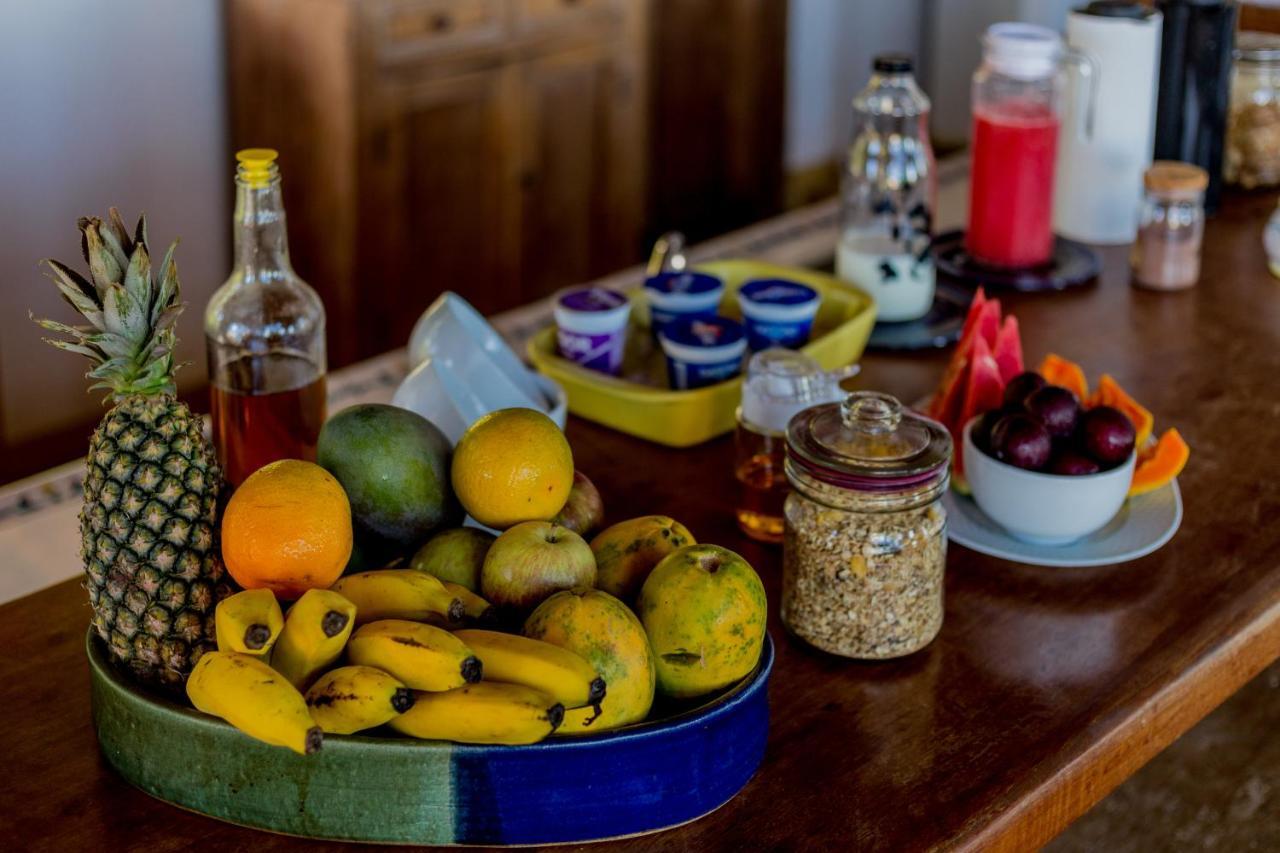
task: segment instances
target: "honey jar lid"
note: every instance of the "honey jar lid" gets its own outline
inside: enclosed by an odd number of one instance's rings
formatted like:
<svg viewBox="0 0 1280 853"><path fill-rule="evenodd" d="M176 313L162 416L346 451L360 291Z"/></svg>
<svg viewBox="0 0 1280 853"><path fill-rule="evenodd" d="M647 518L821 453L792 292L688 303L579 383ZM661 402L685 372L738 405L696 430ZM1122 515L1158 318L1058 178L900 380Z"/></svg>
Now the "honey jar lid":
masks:
<svg viewBox="0 0 1280 853"><path fill-rule="evenodd" d="M1208 187L1209 177L1206 170L1193 164L1179 161L1161 160L1153 163L1144 174L1144 184L1147 190L1155 193L1190 196L1204 191Z"/></svg>
<svg viewBox="0 0 1280 853"><path fill-rule="evenodd" d="M850 393L843 401L812 407L797 414L789 423L787 434L789 460L807 474L830 485L867 491L898 490L928 486L946 473L952 454L952 440L947 430L939 423L906 409L891 395L869 391Z"/></svg>

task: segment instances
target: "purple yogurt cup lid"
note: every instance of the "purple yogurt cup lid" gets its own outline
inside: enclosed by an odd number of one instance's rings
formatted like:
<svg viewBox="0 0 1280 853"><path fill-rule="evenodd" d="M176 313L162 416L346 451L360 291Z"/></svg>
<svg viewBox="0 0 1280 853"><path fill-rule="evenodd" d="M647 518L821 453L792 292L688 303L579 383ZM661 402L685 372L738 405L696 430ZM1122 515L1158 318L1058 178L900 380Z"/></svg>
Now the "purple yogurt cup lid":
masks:
<svg viewBox="0 0 1280 853"><path fill-rule="evenodd" d="M557 301L558 305L571 311L582 312L604 312L613 311L629 302L625 296L615 291L603 288L591 287L570 290L560 295Z"/></svg>

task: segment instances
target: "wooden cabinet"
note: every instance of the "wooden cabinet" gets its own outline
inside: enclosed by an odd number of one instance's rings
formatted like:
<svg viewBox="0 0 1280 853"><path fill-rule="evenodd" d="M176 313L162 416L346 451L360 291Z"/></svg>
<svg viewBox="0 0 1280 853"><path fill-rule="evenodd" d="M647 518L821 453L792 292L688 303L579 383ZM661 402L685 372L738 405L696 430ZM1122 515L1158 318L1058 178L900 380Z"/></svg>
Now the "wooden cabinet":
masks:
<svg viewBox="0 0 1280 853"><path fill-rule="evenodd" d="M227 0L232 139L235 146L270 146L279 149L295 268L319 290L329 310L331 362L336 366L404 343L417 316L442 290L458 290L486 314L527 302L642 258L648 198L647 0Z"/></svg>

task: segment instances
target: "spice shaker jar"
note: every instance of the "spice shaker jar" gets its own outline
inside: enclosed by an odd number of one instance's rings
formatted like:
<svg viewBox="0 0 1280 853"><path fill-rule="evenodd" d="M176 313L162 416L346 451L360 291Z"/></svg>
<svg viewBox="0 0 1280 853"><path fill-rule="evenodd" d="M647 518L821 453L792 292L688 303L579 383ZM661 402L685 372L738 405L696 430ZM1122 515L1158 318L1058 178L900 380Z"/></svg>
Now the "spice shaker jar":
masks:
<svg viewBox="0 0 1280 853"><path fill-rule="evenodd" d="M1131 264L1136 284L1154 289L1175 290L1192 287L1199 278L1200 256L1205 214L1204 201L1210 175L1202 168L1188 163L1158 160L1144 175L1145 192L1137 238L1131 250Z"/></svg>
<svg viewBox="0 0 1280 853"><path fill-rule="evenodd" d="M792 490L785 503L786 522L781 615L785 626L801 639L822 650L854 659L885 659L907 655L927 645L938 634L943 618L943 581L946 557L945 512L940 501L948 485L952 443L946 428L936 422L904 409L895 397L875 392L854 392L841 401L809 408L795 416L788 425L786 473Z"/></svg>
<svg viewBox="0 0 1280 853"><path fill-rule="evenodd" d="M1249 189L1280 184L1280 34L1246 31L1238 34L1236 39L1235 60L1224 162L1224 177L1226 181Z"/></svg>

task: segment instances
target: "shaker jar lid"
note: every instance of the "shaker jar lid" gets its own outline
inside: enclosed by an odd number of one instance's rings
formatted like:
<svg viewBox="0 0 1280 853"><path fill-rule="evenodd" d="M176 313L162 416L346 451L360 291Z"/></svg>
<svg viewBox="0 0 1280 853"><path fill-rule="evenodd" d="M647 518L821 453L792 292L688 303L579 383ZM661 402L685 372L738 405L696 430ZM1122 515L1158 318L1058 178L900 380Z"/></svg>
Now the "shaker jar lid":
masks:
<svg viewBox="0 0 1280 853"><path fill-rule="evenodd" d="M1207 188L1209 180L1207 171L1200 166L1180 161L1160 160L1154 162L1144 174L1144 186L1150 192L1178 197L1193 197Z"/></svg>
<svg viewBox="0 0 1280 853"><path fill-rule="evenodd" d="M1256 31L1241 31L1236 34L1234 56L1238 61L1266 63L1280 60L1280 34Z"/></svg>
<svg viewBox="0 0 1280 853"><path fill-rule="evenodd" d="M850 393L842 402L825 404L806 409L791 419L787 431L788 454L793 463L818 480L840 487L867 491L898 490L931 483L949 464L952 453L952 441L949 433L941 424L906 409L891 395L869 391Z"/></svg>

